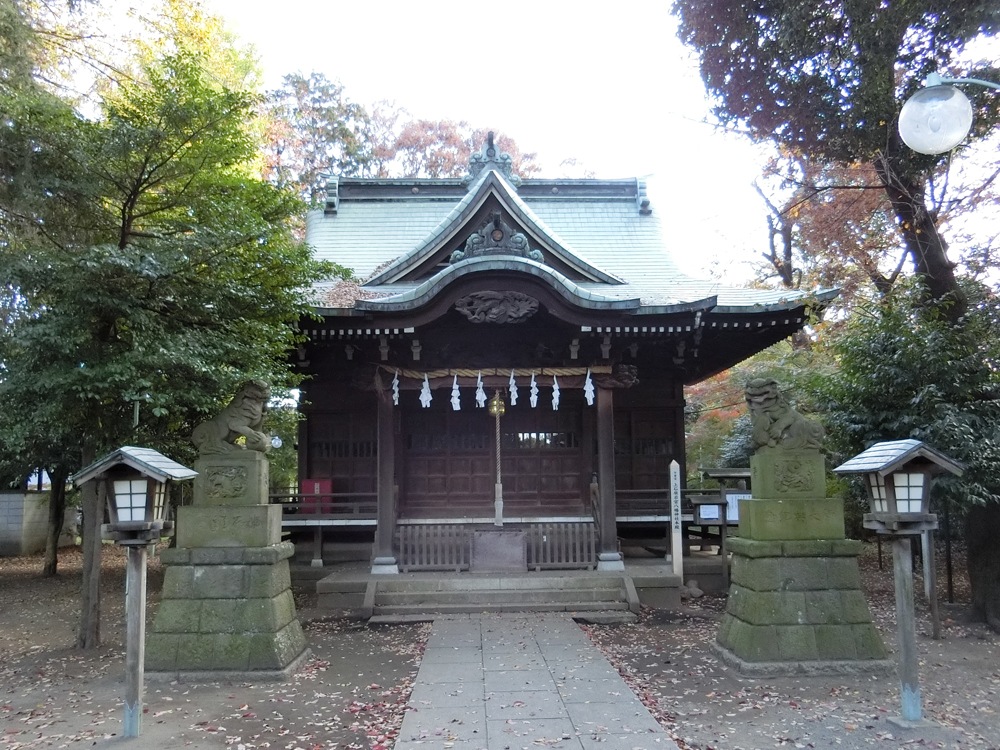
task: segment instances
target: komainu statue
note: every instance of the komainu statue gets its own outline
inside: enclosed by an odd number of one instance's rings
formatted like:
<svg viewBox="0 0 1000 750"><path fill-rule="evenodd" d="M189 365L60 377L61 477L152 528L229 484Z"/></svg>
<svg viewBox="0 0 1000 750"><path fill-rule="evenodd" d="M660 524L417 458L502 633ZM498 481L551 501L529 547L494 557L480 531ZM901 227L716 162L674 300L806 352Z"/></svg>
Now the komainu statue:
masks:
<svg viewBox="0 0 1000 750"><path fill-rule="evenodd" d="M260 380L249 380L243 384L235 397L218 415L196 427L192 434L192 441L198 449L201 456L222 454L245 448L235 442L241 435L246 439L245 449L267 452L271 446L269 437L261 431L262 424L267 402L270 398L270 389L267 383Z"/></svg>
<svg viewBox="0 0 1000 750"><path fill-rule="evenodd" d="M789 405L774 379L756 378L746 385L745 396L752 425L752 438L756 449L768 447L781 450L820 449L825 431L820 423L806 418Z"/></svg>

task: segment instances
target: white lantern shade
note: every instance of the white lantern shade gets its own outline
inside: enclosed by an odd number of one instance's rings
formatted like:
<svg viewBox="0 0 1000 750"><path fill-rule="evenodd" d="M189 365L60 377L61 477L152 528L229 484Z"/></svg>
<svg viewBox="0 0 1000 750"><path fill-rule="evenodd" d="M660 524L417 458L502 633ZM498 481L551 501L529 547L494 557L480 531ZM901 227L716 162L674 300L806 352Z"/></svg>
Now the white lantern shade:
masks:
<svg viewBox="0 0 1000 750"><path fill-rule="evenodd" d="M147 488L148 481L145 477L140 479L120 480L114 480L114 497L118 522L146 521L146 513Z"/></svg>
<svg viewBox="0 0 1000 750"><path fill-rule="evenodd" d="M925 473L907 473L899 472L891 475L894 487L897 513L923 513Z"/></svg>
<svg viewBox="0 0 1000 750"><path fill-rule="evenodd" d="M132 476L115 479L111 482L112 486L116 523L161 521L164 517L165 485L151 478Z"/></svg>
<svg viewBox="0 0 1000 750"><path fill-rule="evenodd" d="M871 504L872 512L877 513L888 513L888 501L887 497L884 477L876 473L872 473L868 475L868 483L871 496Z"/></svg>
<svg viewBox="0 0 1000 750"><path fill-rule="evenodd" d="M933 155L947 152L959 145L969 133L973 120L973 112L970 100L960 91L952 85L939 85L921 89L905 102L900 112L898 126L900 135L905 144L918 153Z"/></svg>

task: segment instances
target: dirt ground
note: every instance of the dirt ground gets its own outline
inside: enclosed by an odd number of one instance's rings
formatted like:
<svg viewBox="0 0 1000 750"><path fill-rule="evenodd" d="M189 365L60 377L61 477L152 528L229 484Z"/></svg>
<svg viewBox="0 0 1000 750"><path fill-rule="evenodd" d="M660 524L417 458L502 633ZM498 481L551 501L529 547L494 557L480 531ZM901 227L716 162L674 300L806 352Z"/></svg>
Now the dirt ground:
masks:
<svg viewBox="0 0 1000 750"><path fill-rule="evenodd" d="M634 626L582 626L622 673L628 683L684 749L747 750L776 747L902 748L920 747L1000 749L1000 637L967 620L962 604L967 598L967 584L957 578L956 605L942 604L944 639L932 641L926 607L918 601L918 641L925 714L936 723L931 728L901 731L887 721L900 708L896 676L745 679L718 664L710 649L725 598L704 596L677 613L646 612ZM288 683L229 684L147 683L143 735L135 746L155 748L249 748L385 750L392 748L430 626L416 625L369 628L350 621L309 620L317 615L314 595L302 590L296 597L313 656ZM95 653L79 653L72 648L77 621L81 558L78 551L64 551L57 579L41 579L39 557L0 559L0 746L3 750L119 745L124 684L124 558L118 547L105 548L102 584L104 646ZM888 647L896 649L891 563L879 572L872 548L863 559L863 576L872 609ZM150 561L150 618L154 615L163 571L156 560Z"/></svg>

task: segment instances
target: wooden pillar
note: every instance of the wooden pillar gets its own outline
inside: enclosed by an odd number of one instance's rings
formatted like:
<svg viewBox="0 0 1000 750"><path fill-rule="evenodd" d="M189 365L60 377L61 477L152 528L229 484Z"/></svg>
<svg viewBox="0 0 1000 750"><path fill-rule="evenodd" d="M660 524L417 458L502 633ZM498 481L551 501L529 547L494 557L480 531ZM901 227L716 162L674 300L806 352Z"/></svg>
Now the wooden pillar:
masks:
<svg viewBox="0 0 1000 750"><path fill-rule="evenodd" d="M313 553L313 557L311 561L311 567L322 568L324 564L322 551L323 547L323 526L317 524L314 528Z"/></svg>
<svg viewBox="0 0 1000 750"><path fill-rule="evenodd" d="M907 722L918 722L922 720L922 704L918 673L918 655L916 643L913 592L913 584L911 536L894 536L893 541L894 572L899 665L898 670L901 693L902 719Z"/></svg>
<svg viewBox="0 0 1000 750"><path fill-rule="evenodd" d="M394 410L390 393L385 390L377 394L378 412L377 450L378 454L377 503L377 523L374 559L372 573L399 573L393 547L396 525L395 472L395 447Z"/></svg>
<svg viewBox="0 0 1000 750"><path fill-rule="evenodd" d="M138 737L141 731L144 666L146 590L147 548L146 544L127 545L126 598L126 682L123 729L123 737Z"/></svg>
<svg viewBox="0 0 1000 750"><path fill-rule="evenodd" d="M624 566L618 548L616 514L614 447L614 430L613 393L611 389L597 387L598 480L600 495L599 511L600 517L600 541L598 570L623 570Z"/></svg>

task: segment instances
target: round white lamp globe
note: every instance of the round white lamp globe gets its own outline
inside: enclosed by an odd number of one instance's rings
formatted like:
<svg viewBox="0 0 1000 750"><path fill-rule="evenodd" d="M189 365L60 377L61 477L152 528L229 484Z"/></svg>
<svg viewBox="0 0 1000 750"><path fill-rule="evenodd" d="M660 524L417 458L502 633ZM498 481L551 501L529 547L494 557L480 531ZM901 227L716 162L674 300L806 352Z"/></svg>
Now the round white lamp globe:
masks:
<svg viewBox="0 0 1000 750"><path fill-rule="evenodd" d="M950 151L965 139L971 129L973 114L971 103L963 93L952 85L938 85L921 89L903 104L899 117L899 133L905 144L918 153L934 155Z"/></svg>

